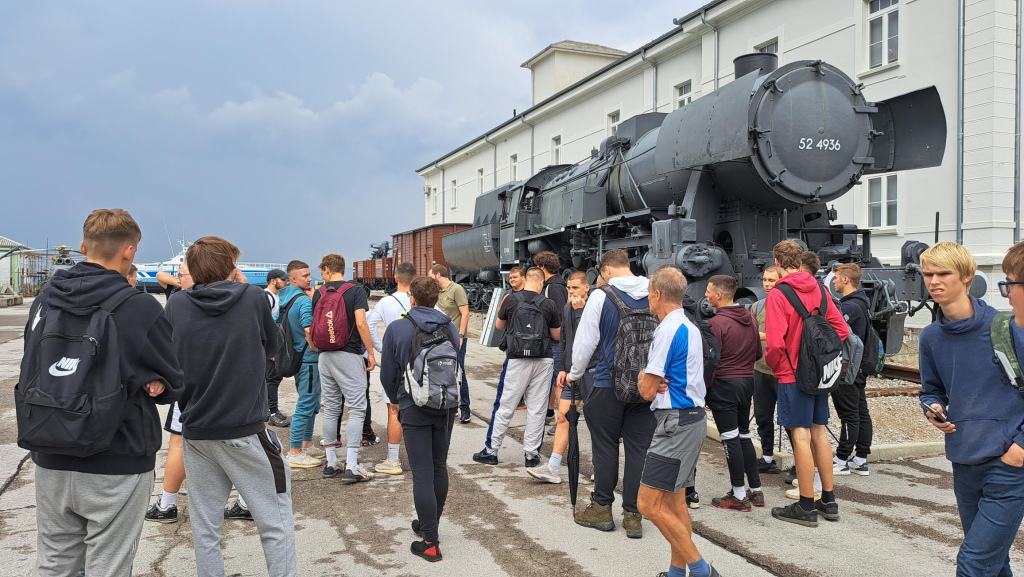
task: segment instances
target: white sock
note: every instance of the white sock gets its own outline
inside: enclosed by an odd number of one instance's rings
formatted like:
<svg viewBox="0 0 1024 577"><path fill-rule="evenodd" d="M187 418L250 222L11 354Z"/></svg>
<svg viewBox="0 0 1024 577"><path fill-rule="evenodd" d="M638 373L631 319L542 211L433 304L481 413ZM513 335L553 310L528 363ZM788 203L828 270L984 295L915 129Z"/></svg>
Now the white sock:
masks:
<svg viewBox="0 0 1024 577"><path fill-rule="evenodd" d="M834 457L834 464L838 465L843 466L847 464L847 460L842 460L837 457Z"/></svg>
<svg viewBox="0 0 1024 577"><path fill-rule="evenodd" d="M734 496L741 501L746 498L746 491L744 486L740 486L736 487L735 486L732 488Z"/></svg>
<svg viewBox="0 0 1024 577"><path fill-rule="evenodd" d="M359 449L357 448L347 448L347 465L348 469L354 472L357 472Z"/></svg>
<svg viewBox="0 0 1024 577"><path fill-rule="evenodd" d="M238 494L237 503L243 508L248 509L247 505L244 499L240 493Z"/></svg>
<svg viewBox="0 0 1024 577"><path fill-rule="evenodd" d="M167 509L171 506L176 504L178 493L169 493L165 491L162 494L159 505L160 509Z"/></svg>
<svg viewBox="0 0 1024 577"><path fill-rule="evenodd" d="M394 462L399 460L399 454L400 444L394 444L388 443L388 454L387 461Z"/></svg>
<svg viewBox="0 0 1024 577"><path fill-rule="evenodd" d="M772 463L774 460L774 456L772 455L765 455L761 458L767 463Z"/></svg>
<svg viewBox="0 0 1024 577"><path fill-rule="evenodd" d="M867 460L866 458L862 458L854 456L852 460L855 465L859 467L865 464L866 464Z"/></svg>
<svg viewBox="0 0 1024 577"><path fill-rule="evenodd" d="M749 490L751 494L757 493L761 493L762 492L762 488L761 487L753 488L753 487L749 489Z"/></svg>
<svg viewBox="0 0 1024 577"><path fill-rule="evenodd" d="M337 465L337 459L336 446L325 447L326 457L329 465L333 467Z"/></svg>
<svg viewBox="0 0 1024 577"><path fill-rule="evenodd" d="M555 473L559 472L560 467L563 457L562 455L556 453L552 453L549 460L549 468Z"/></svg>
<svg viewBox="0 0 1024 577"><path fill-rule="evenodd" d="M817 469L815 469L814 484L814 489L816 492L822 490L822 484L821 480L820 475Z"/></svg>

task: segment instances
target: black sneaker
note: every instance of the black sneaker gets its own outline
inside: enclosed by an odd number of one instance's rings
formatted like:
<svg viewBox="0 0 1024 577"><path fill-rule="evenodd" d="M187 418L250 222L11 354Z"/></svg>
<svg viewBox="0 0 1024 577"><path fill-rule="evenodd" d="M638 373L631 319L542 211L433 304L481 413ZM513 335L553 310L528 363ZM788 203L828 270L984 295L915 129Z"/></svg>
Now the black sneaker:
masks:
<svg viewBox="0 0 1024 577"><path fill-rule="evenodd" d="M363 433L361 441L361 447L367 447L375 445L379 443L381 439L372 431L368 433Z"/></svg>
<svg viewBox="0 0 1024 577"><path fill-rule="evenodd" d="M266 421L267 424L274 427L278 427L285 428L290 426L291 422L291 418L284 414L279 412L277 412L269 415Z"/></svg>
<svg viewBox="0 0 1024 577"><path fill-rule="evenodd" d="M775 460L769 462L765 462L764 459L758 459L757 464L758 474L780 474L781 472Z"/></svg>
<svg viewBox="0 0 1024 577"><path fill-rule="evenodd" d="M175 523L178 521L178 511L176 505L171 505L166 509L161 509L158 503L154 503L148 510L145 516L145 520L166 524Z"/></svg>
<svg viewBox="0 0 1024 577"><path fill-rule="evenodd" d="M422 535L421 530L421 525L419 519L414 519L411 523L412 530L416 535L420 536Z"/></svg>
<svg viewBox="0 0 1024 577"><path fill-rule="evenodd" d="M829 521L839 521L840 518L838 505L835 501L827 503L819 499L815 501L815 508L819 514Z"/></svg>
<svg viewBox="0 0 1024 577"><path fill-rule="evenodd" d="M498 465L498 460L496 453L490 453L486 448L478 453L473 454L473 460L476 462L489 465Z"/></svg>
<svg viewBox="0 0 1024 577"><path fill-rule="evenodd" d="M790 486L794 483L792 482L797 479L797 476L795 466L790 468L790 469L784 482L785 485Z"/></svg>
<svg viewBox="0 0 1024 577"><path fill-rule="evenodd" d="M524 463L527 468L531 468L536 467L540 465L540 458L539 454L532 457L528 455L524 455Z"/></svg>
<svg viewBox="0 0 1024 577"><path fill-rule="evenodd" d="M367 471L361 466L361 465L357 466L358 471L352 471L352 469L346 467L341 476L342 483L351 484L365 482L373 479L373 474Z"/></svg>
<svg viewBox="0 0 1024 577"><path fill-rule="evenodd" d="M772 508L772 516L777 519L809 527L818 527L818 514L817 510L805 511L800 505L798 501L788 506L784 507L776 507Z"/></svg>
<svg viewBox="0 0 1024 577"><path fill-rule="evenodd" d="M241 506L237 501L229 508L225 508L224 513L224 518L227 519L253 520L251 512L246 508Z"/></svg>
<svg viewBox="0 0 1024 577"><path fill-rule="evenodd" d="M686 500L687 504L690 509L699 509L700 507L699 496L697 492L686 494Z"/></svg>
<svg viewBox="0 0 1024 577"><path fill-rule="evenodd" d="M333 478L339 475L342 471L334 466L328 464L324 467L323 474L323 478Z"/></svg>
<svg viewBox="0 0 1024 577"><path fill-rule="evenodd" d="M469 407L460 407L460 423L469 423L471 419L471 415Z"/></svg>
<svg viewBox="0 0 1024 577"><path fill-rule="evenodd" d="M418 556L431 562L441 561L443 558L437 541L429 544L424 541L416 541L411 544L410 549L413 554Z"/></svg>

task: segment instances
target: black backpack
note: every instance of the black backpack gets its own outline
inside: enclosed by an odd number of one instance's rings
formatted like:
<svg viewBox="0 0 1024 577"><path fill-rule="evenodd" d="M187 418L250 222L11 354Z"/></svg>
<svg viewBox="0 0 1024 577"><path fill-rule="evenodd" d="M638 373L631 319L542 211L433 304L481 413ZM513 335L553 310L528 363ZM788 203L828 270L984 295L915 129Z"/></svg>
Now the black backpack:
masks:
<svg viewBox="0 0 1024 577"><path fill-rule="evenodd" d="M37 321L25 336L25 353L22 360L19 381L15 389L15 403L18 429L18 445L22 448L47 454L88 457L107 450L123 421L128 397L120 366L121 361L117 328L112 316L113 312L128 299L141 292L126 286L97 306L74 308L57 308L43 302L40 307L47 307L46 313L37 310Z"/></svg>
<svg viewBox="0 0 1024 577"><path fill-rule="evenodd" d="M825 314L827 309L829 298L824 287L818 286L823 296L820 306L815 308L815 314L811 314L803 304L793 288L789 285L780 283L776 286L786 298L803 320L800 350L795 375L796 386L803 392L814 395L827 394L839 387L841 381L843 358L843 345L835 330L828 321ZM792 366L787 352L786 357Z"/></svg>
<svg viewBox="0 0 1024 577"><path fill-rule="evenodd" d="M702 338L704 370L703 371L705 386L710 386L714 380L714 375L721 358L721 348L719 340L713 331L710 322L699 315L697 302L688 294L684 294L682 306L687 317L699 330Z"/></svg>
<svg viewBox="0 0 1024 577"><path fill-rule="evenodd" d="M884 367L885 357L885 349L877 332L871 322L870 315L867 304L860 299L851 299L863 309L867 324L867 333L863 341L863 354L860 366L860 372L866 376L872 376L880 374Z"/></svg>
<svg viewBox="0 0 1024 577"><path fill-rule="evenodd" d="M277 375L284 377L293 377L300 372L304 354L308 347L308 342L305 343L301 351L297 351L293 348L289 316L290 309L302 295L294 296L286 305L280 307L276 325L281 337L279 349L274 353L274 369Z"/></svg>
<svg viewBox="0 0 1024 577"><path fill-rule="evenodd" d="M505 333L506 348L509 358L541 358L545 356L550 345L550 331L542 309L541 305L547 298L541 295L536 295L531 301L527 301L520 291L512 294L518 303L513 313Z"/></svg>
<svg viewBox="0 0 1024 577"><path fill-rule="evenodd" d="M635 308L628 306L614 288L609 285L605 285L600 288L617 308L620 320L615 338L614 349L614 362L609 365L602 343L598 346L606 366L610 367L613 389L617 400L626 403L640 403L647 402L640 394L638 386L638 373L646 367L654 332L659 323L659 319L651 313L649 307Z"/></svg>

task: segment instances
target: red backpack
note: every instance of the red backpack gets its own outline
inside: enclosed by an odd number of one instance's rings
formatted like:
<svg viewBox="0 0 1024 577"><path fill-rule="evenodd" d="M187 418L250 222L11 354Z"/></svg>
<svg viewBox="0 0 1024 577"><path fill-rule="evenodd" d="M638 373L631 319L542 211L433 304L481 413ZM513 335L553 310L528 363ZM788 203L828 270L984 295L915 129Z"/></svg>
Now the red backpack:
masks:
<svg viewBox="0 0 1024 577"><path fill-rule="evenodd" d="M331 351L343 349L349 342L354 331L355 327L349 327L348 317L343 295L356 285L350 283L346 283L339 287L331 287L324 285L319 288L319 297L314 308L312 323L310 329L313 346L320 351Z"/></svg>

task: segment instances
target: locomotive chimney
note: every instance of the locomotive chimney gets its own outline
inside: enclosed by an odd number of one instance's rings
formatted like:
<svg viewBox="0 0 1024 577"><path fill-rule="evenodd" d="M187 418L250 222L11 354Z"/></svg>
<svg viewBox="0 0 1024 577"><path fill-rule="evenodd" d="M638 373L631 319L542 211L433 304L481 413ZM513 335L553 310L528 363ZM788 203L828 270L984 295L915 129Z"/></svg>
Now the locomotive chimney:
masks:
<svg viewBox="0 0 1024 577"><path fill-rule="evenodd" d="M778 67L778 58L776 54L756 52L739 56L734 59L734 78L739 78L756 70L760 70L761 75L767 74L775 71Z"/></svg>

